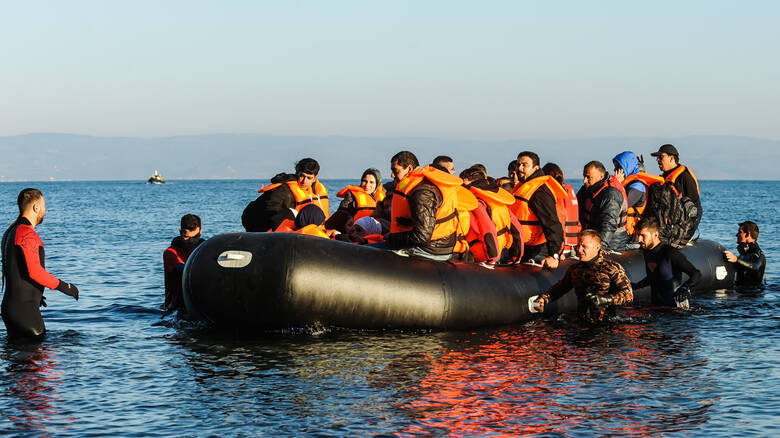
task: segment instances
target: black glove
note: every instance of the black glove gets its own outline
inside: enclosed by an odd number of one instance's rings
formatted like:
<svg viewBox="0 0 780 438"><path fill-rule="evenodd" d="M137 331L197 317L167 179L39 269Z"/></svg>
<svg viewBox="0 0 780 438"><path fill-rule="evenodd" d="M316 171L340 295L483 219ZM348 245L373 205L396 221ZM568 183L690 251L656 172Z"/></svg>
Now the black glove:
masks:
<svg viewBox="0 0 780 438"><path fill-rule="evenodd" d="M41 298L39 305L41 307L47 307L46 299L45 296L42 295Z"/></svg>
<svg viewBox="0 0 780 438"><path fill-rule="evenodd" d="M636 290L640 288L639 285L639 283L632 283L630 284L632 289L632 290Z"/></svg>
<svg viewBox="0 0 780 438"><path fill-rule="evenodd" d="M602 308L613 304L614 301L612 297L607 295L602 295L590 292L585 295L585 299L591 303L591 305L597 308Z"/></svg>
<svg viewBox="0 0 780 438"><path fill-rule="evenodd" d="M680 302L682 302L691 298L691 292L689 287L685 286L681 286L675 291L674 296L675 301Z"/></svg>
<svg viewBox="0 0 780 438"><path fill-rule="evenodd" d="M56 289L67 295L74 297L74 299L78 301L79 296L79 292L78 288L70 283L67 283L60 280L60 282Z"/></svg>

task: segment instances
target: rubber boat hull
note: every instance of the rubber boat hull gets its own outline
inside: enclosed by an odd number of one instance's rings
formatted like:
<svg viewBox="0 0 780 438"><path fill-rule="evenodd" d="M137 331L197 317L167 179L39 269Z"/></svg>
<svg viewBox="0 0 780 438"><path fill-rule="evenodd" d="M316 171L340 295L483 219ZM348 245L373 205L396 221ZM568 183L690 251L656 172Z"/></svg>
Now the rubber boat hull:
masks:
<svg viewBox="0 0 780 438"><path fill-rule="evenodd" d="M528 308L528 300L561 278L572 261L566 260L556 271L525 265L488 269L478 265L446 263L403 257L392 252L295 233L230 233L216 236L201 244L191 256L184 269L183 282L185 305L190 314L224 327L263 329L302 327L318 324L360 329L405 328L463 329L519 323L534 317ZM703 274L697 290L729 289L733 286L734 272L722 257L723 246L713 241L700 241L682 251ZM631 250L615 257L625 268L633 282L646 276L641 251ZM544 310L546 315L576 310L576 297L570 292ZM649 287L635 291L635 303L647 303L650 299Z"/></svg>

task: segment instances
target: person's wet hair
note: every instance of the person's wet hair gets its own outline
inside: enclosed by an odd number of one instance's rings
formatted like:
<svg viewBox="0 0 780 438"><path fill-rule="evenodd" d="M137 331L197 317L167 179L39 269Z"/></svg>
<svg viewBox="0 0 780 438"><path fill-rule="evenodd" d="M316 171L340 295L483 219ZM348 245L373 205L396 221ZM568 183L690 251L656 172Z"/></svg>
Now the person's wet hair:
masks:
<svg viewBox="0 0 780 438"><path fill-rule="evenodd" d="M412 152L408 151L402 151L395 154L391 159L391 164L394 163L403 168L410 166L413 168L419 167L419 162L416 156Z"/></svg>
<svg viewBox="0 0 780 438"><path fill-rule="evenodd" d="M656 217L652 216L644 216L640 220L635 227L637 231L646 230L644 229L659 231L659 223Z"/></svg>
<svg viewBox="0 0 780 438"><path fill-rule="evenodd" d="M758 225L754 222L750 221L746 221L739 224L740 229L747 234L749 234L752 238L757 240L759 236L759 229Z"/></svg>
<svg viewBox="0 0 780 438"><path fill-rule="evenodd" d="M304 158L296 163L295 168L296 176L300 177L304 173L317 176L320 169L320 167L317 161L312 158Z"/></svg>
<svg viewBox="0 0 780 438"><path fill-rule="evenodd" d="M197 215L191 214L185 214L181 219L181 230L187 230L191 231L201 227L201 219Z"/></svg>

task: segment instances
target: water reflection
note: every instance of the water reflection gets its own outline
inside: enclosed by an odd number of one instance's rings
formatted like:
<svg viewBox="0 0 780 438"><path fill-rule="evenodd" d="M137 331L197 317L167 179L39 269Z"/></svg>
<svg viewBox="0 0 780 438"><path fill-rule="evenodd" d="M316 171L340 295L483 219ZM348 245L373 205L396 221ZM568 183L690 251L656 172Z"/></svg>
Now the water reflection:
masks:
<svg viewBox="0 0 780 438"><path fill-rule="evenodd" d="M574 325L540 321L520 328L452 335L449 345L441 348L429 365L427 373L408 394L409 400L399 404L400 408L410 413L415 419L401 434L468 435L504 434L517 435L560 433L654 434L692 428L707 421L711 401L699 399L690 389L701 392L699 376L691 371L707 363L695 356L695 337L690 334L673 338L650 324L621 324L582 330Z"/></svg>
<svg viewBox="0 0 780 438"><path fill-rule="evenodd" d="M57 388L61 383L61 377L57 368L58 362L54 359L49 344L7 342L3 347L2 354L5 365L5 371L2 385L12 397L9 398L10 406L5 406L3 410L6 418L11 421L18 432L28 434L32 432L43 435L50 435L47 426L53 417L59 413L57 406L58 397Z"/></svg>

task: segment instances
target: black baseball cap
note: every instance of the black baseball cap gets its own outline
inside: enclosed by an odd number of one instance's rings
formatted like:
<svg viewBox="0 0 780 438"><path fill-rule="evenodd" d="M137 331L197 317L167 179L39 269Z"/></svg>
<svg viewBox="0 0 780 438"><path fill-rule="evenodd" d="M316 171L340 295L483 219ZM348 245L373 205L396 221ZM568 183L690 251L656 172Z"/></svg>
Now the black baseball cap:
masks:
<svg viewBox="0 0 780 438"><path fill-rule="evenodd" d="M660 156L665 153L665 154L670 155L677 157L679 156L679 154L677 150L674 145L669 144L665 144L661 146L657 152L651 153L651 156L657 157Z"/></svg>

